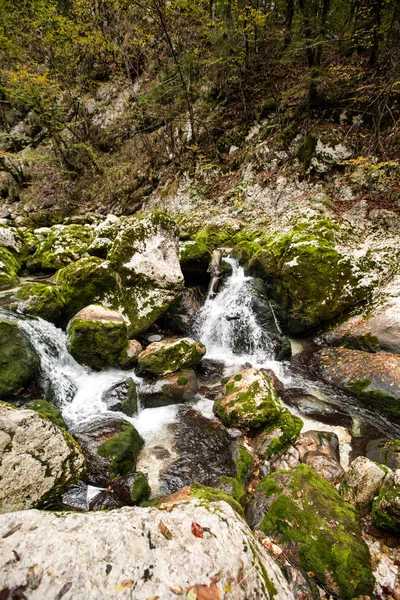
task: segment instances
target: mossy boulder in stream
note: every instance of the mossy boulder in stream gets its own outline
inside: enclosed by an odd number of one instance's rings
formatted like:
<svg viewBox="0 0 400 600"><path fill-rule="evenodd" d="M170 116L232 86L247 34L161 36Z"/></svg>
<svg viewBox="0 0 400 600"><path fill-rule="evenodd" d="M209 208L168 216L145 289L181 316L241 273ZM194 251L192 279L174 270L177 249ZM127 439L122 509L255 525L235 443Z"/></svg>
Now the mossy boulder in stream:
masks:
<svg viewBox="0 0 400 600"><path fill-rule="evenodd" d="M303 427L303 420L299 417L290 413L286 408L280 414L275 422L267 426L253 441L253 445L257 454L266 459L269 459L282 453L290 446L294 444L297 440Z"/></svg>
<svg viewBox="0 0 400 600"><path fill-rule="evenodd" d="M5 397L10 394L17 393L35 376L39 369L40 361L38 356L18 325L17 320L8 320L4 318L0 318L0 397Z"/></svg>
<svg viewBox="0 0 400 600"><path fill-rule="evenodd" d="M102 397L102 401L106 404L108 410L113 411L121 412L131 417L138 412L138 403L137 388L135 383L132 378L129 378L124 381L118 383L114 385L105 392Z"/></svg>
<svg viewBox="0 0 400 600"><path fill-rule="evenodd" d="M183 277L179 262L179 230L176 224L167 214L155 212L144 220L135 222L121 231L108 255L111 267L117 272L121 283L120 287L121 299L124 314L128 322L129 336L134 337L144 331L152 324L160 318L181 295L183 291Z"/></svg>
<svg viewBox="0 0 400 600"><path fill-rule="evenodd" d="M0 290L4 290L9 289L18 285L19 281L18 274L21 266L19 261L16 257L9 249L4 247L0 247Z"/></svg>
<svg viewBox="0 0 400 600"><path fill-rule="evenodd" d="M15 294L20 301L17 307L24 313L38 316L57 325L63 324L65 317L65 304L63 295L59 286L53 284L41 283L28 283L17 290Z"/></svg>
<svg viewBox="0 0 400 600"><path fill-rule="evenodd" d="M278 543L290 560L309 573L331 594L343 600L351 600L361 595L372 595L374 587L374 579L371 568L371 560L367 546L362 539L362 534L355 509L343 501L336 490L307 465L302 464L288 471L279 471L268 476L257 486L248 514L251 526L264 532Z"/></svg>
<svg viewBox="0 0 400 600"><path fill-rule="evenodd" d="M379 528L399 533L400 531L400 468L395 471L388 474L381 488L378 496L374 501L371 515L374 525Z"/></svg>
<svg viewBox="0 0 400 600"><path fill-rule="evenodd" d="M119 313L99 305L90 305L75 315L68 325L68 352L80 363L99 370L116 365L121 353L128 344L127 329L126 323Z"/></svg>
<svg viewBox="0 0 400 600"><path fill-rule="evenodd" d="M57 225L51 228L51 232L38 246L34 254L27 259L27 267L32 272L42 271L45 272L54 272L68 265L77 261L87 251L93 236L91 227L84 225L69 225L67 226Z"/></svg>
<svg viewBox="0 0 400 600"><path fill-rule="evenodd" d="M134 426L125 421L121 424L121 428L118 436L108 440L99 446L97 450L98 455L104 458L109 459L110 463L110 468L111 478L115 477L119 475L123 476L133 472L135 470L137 458L140 451L143 446L144 442Z"/></svg>
<svg viewBox="0 0 400 600"><path fill-rule="evenodd" d="M319 371L325 381L351 394L368 403L384 414L396 417L400 417L400 356L392 354L374 354L342 348L325 348L316 355Z"/></svg>
<svg viewBox="0 0 400 600"><path fill-rule="evenodd" d="M155 342L149 345L138 357L138 364L140 369L156 375L165 375L188 368L199 362L206 352L206 349L202 343L189 338L167 338L159 342Z"/></svg>
<svg viewBox="0 0 400 600"><path fill-rule="evenodd" d="M276 422L282 411L282 407L279 400L277 392L271 379L265 372L250 368L239 372L228 381L224 388L223 397L216 400L214 410L227 427L239 427L245 429L256 428L263 424Z"/></svg>
<svg viewBox="0 0 400 600"><path fill-rule="evenodd" d="M198 275L207 272L211 257L211 253L208 247L203 243L199 243L193 240L185 241L180 244L179 258L182 271L185 276Z"/></svg>

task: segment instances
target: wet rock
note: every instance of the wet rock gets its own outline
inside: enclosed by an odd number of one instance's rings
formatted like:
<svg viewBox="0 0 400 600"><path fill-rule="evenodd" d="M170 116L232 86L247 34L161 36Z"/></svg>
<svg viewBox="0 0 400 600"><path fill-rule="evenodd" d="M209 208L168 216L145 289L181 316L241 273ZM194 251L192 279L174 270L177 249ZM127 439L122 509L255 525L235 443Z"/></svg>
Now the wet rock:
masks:
<svg viewBox="0 0 400 600"><path fill-rule="evenodd" d="M326 348L317 353L317 361L320 373L325 381L367 402L379 411L391 416L400 416L400 405L399 401L400 393L400 357L393 354L373 354L342 348Z"/></svg>
<svg viewBox="0 0 400 600"><path fill-rule="evenodd" d="M271 461L271 467L273 471L282 470L287 470L292 468L300 464L300 456L299 452L297 448L291 445L282 455L277 457L273 457Z"/></svg>
<svg viewBox="0 0 400 600"><path fill-rule="evenodd" d="M290 388L280 393L282 399L285 404L298 410L303 415L329 425L336 425L348 428L352 428L353 420L346 408L340 405L324 401L298 388Z"/></svg>
<svg viewBox="0 0 400 600"><path fill-rule="evenodd" d="M295 443L299 436L304 422L298 417L291 414L288 410L284 409L275 422L267 427L253 439L253 446L257 454L265 459L269 459L281 454L290 446Z"/></svg>
<svg viewBox="0 0 400 600"><path fill-rule="evenodd" d="M121 354L118 360L118 363L121 368L129 370L137 366L138 358L139 354L143 351L143 348L139 341L135 340L129 340L128 344Z"/></svg>
<svg viewBox="0 0 400 600"><path fill-rule="evenodd" d="M260 529L268 536L272 537L292 563L307 573L312 572L316 582L324 586L327 592L344 600L350 600L362 594L371 596L374 586L374 580L368 548L361 538L361 531L355 510L343 501L335 489L312 469L303 463L288 471L281 471L271 474L258 485L247 512L248 518L252 527Z"/></svg>
<svg viewBox="0 0 400 600"><path fill-rule="evenodd" d="M216 400L214 410L227 427L238 427L246 429L255 428L267 423L274 423L282 412L282 408L275 388L270 378L264 372L249 368L241 371L232 377L225 385L222 398Z"/></svg>
<svg viewBox="0 0 400 600"><path fill-rule="evenodd" d="M205 293L203 288L198 285L194 287L185 288L180 299L172 305L168 311L157 323L166 331L170 332L175 335L183 336L189 336L193 335L193 328L200 309L205 299Z"/></svg>
<svg viewBox="0 0 400 600"><path fill-rule="evenodd" d="M140 398L142 403L145 408L150 408L183 402L193 398L196 394L198 390L198 384L196 376L191 368L186 370L177 372L157 380L145 380L142 384L140 390Z"/></svg>
<svg viewBox="0 0 400 600"><path fill-rule="evenodd" d="M353 460L346 472L340 487L340 493L343 499L348 502L361 509L369 509L373 500L378 493L383 481L387 474L387 470L365 457L361 456Z"/></svg>
<svg viewBox="0 0 400 600"><path fill-rule="evenodd" d="M137 413L138 405L138 401L136 385L132 378L130 378L114 385L103 394L102 399L106 404L108 410L113 411L122 412L128 416L132 417L133 415Z"/></svg>
<svg viewBox="0 0 400 600"><path fill-rule="evenodd" d="M203 344L190 338L167 338L161 341L152 343L138 356L138 365L141 370L157 375L165 375L188 368L199 362L206 352L206 350Z"/></svg>
<svg viewBox="0 0 400 600"><path fill-rule="evenodd" d="M98 370L116 365L119 357L128 343L126 323L119 313L99 305L89 305L76 314L69 323L67 328L68 338L68 350L78 362Z"/></svg>
<svg viewBox="0 0 400 600"><path fill-rule="evenodd" d="M92 499L89 504L89 511L114 510L122 507L124 505L118 499L111 491L103 490L96 495Z"/></svg>
<svg viewBox="0 0 400 600"><path fill-rule="evenodd" d="M210 377L214 375L222 375L226 366L224 362L211 359L204 357L199 363L196 367L196 371L203 376Z"/></svg>
<svg viewBox="0 0 400 600"><path fill-rule="evenodd" d="M335 433L331 432L312 431L310 430L300 435L298 440L295 445L299 453L300 459L302 462L304 455L308 452L313 452L317 451L330 456L336 460L340 459L339 450L339 441L338 437Z"/></svg>
<svg viewBox="0 0 400 600"><path fill-rule="evenodd" d="M78 445L66 431L57 427L49 420L41 418L36 412L29 410L19 410L0 402L0 478L2 482L0 489L0 512L14 511L44 505L56 499L80 478L85 468L84 457Z"/></svg>
<svg viewBox="0 0 400 600"><path fill-rule="evenodd" d="M51 228L51 231L42 242L40 242L34 254L27 259L27 267L32 272L42 271L47 272L53 272L77 261L87 251L92 239L92 231L90 227L85 225L74 225L62 226L58 225Z"/></svg>
<svg viewBox="0 0 400 600"><path fill-rule="evenodd" d="M183 275L184 275L186 283L193 281L198 283L201 278L206 282L209 280L208 268L211 260L211 254L210 250L205 243L188 240L180 243L179 252L179 259Z"/></svg>
<svg viewBox="0 0 400 600"><path fill-rule="evenodd" d="M121 283L121 299L126 317L129 322L129 335L134 336L138 335L159 319L180 296L183 290L183 277L179 263L179 230L176 224L167 214L155 212L142 221L136 221L121 231L117 237L109 254L110 265L119 275Z"/></svg>
<svg viewBox="0 0 400 600"><path fill-rule="evenodd" d="M147 480L144 474L140 472L129 474L123 477L118 478L113 482L111 487L114 497L123 505L132 506L140 504L141 502L149 499L151 494L151 490Z"/></svg>
<svg viewBox="0 0 400 600"><path fill-rule="evenodd" d="M331 456L321 452L315 451L308 451L303 457L302 462L306 464L316 471L321 477L332 484L338 483L342 478L344 474L344 469L336 459Z"/></svg>
<svg viewBox="0 0 400 600"><path fill-rule="evenodd" d="M391 469L396 470L400 468L400 440L388 439L376 439L378 440L373 440L368 443L366 449L366 456L372 461L385 465Z"/></svg>
<svg viewBox="0 0 400 600"><path fill-rule="evenodd" d="M158 597L164 599L175 597L171 587L178 591L199 590L204 597L224 597L226 588L234 600L295 600L282 573L251 533L243 519L226 503L192 498L171 505L171 511L154 508L127 507L109 512L70 513L56 519L52 513L37 511L24 511L0 517L0 537L1 545L0 580L10 589L22 588L31 600L41 600L63 595L78 600L106 598L112 600L128 596L138 600ZM192 535L192 523L198 523L203 529L203 538ZM32 568L34 564L38 574L32 586ZM18 547L18 563L14 551ZM43 539L52 542L44 544Z"/></svg>
<svg viewBox="0 0 400 600"><path fill-rule="evenodd" d="M89 503L87 499L88 487L86 483L82 481L78 481L77 483L61 495L60 508L63 510L81 511L85 512L89 510Z"/></svg>
<svg viewBox="0 0 400 600"><path fill-rule="evenodd" d="M40 363L39 357L19 326L18 321L11 318L0 316L0 397L6 397L10 394L16 393L29 383L38 371Z"/></svg>
<svg viewBox="0 0 400 600"><path fill-rule="evenodd" d="M376 527L394 532L400 532L400 468L388 474L385 479L379 493L378 497L374 500L371 514L373 523Z"/></svg>
<svg viewBox="0 0 400 600"><path fill-rule="evenodd" d="M107 418L103 415L95 421L82 425L71 432L78 441L86 458L87 468L85 480L90 484L96 486L107 486L111 478L119 475L123 476L134 471L136 466L136 462L139 452L143 445L143 440L131 424L118 418Z"/></svg>

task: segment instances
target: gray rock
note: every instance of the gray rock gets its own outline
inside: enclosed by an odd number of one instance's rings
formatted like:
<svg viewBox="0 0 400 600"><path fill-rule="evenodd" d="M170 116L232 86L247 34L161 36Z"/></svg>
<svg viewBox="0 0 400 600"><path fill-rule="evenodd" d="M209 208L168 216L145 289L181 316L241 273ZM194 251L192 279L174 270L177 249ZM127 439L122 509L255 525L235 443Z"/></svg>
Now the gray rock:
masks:
<svg viewBox="0 0 400 600"><path fill-rule="evenodd" d="M281 571L252 534L244 521L224 502L208 502L192 499L188 501L171 504L171 511L154 508L125 508L109 512L77 513L58 515L37 511L27 511L0 516L0 588L20 589L32 600L61 597L66 600L105 600L122 599L147 600L151 598L170 599L196 586L208 597L232 598L238 600L295 600ZM200 524L204 532L203 537L195 537L192 532L192 522Z"/></svg>
<svg viewBox="0 0 400 600"><path fill-rule="evenodd" d="M192 369L186 369L156 380L144 380L140 389L140 398L142 405L146 408L152 408L171 404L180 403L184 401L192 399L198 391L198 384L196 376Z"/></svg>
<svg viewBox="0 0 400 600"><path fill-rule="evenodd" d="M383 481L387 474L387 470L382 468L374 462L365 457L361 456L352 461L346 472L339 491L344 500L351 503L358 508L369 508L374 498L378 493Z"/></svg>
<svg viewBox="0 0 400 600"><path fill-rule="evenodd" d="M395 470L400 468L400 440L380 439L369 441L366 450L366 456L372 461L385 465L391 469Z"/></svg>
<svg viewBox="0 0 400 600"><path fill-rule="evenodd" d="M61 495L61 508L64 510L81 511L85 512L89 510L89 505L87 497L88 491L88 485L82 481L78 481L76 485L73 486Z"/></svg>
<svg viewBox="0 0 400 600"><path fill-rule="evenodd" d="M102 399L106 404L108 410L113 411L122 412L128 416L132 417L133 415L137 413L138 405L136 383L130 378L114 385L103 394Z"/></svg>
<svg viewBox="0 0 400 600"><path fill-rule="evenodd" d="M91 511L110 510L114 510L122 507L124 504L118 500L118 498L113 494L111 490L103 490L93 497L89 504L89 510Z"/></svg>
<svg viewBox="0 0 400 600"><path fill-rule="evenodd" d="M79 447L69 434L46 419L42 419L35 411L17 409L0 402L0 478L2 483L0 487L0 512L15 511L43 505L58 498L60 494L74 484L84 472L85 464L83 455Z"/></svg>

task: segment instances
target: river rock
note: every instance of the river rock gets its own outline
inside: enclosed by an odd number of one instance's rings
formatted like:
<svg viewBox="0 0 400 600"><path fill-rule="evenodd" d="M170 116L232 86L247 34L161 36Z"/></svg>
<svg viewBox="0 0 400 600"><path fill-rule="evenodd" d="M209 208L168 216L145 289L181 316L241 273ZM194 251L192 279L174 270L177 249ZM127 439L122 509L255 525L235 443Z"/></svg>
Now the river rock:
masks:
<svg viewBox="0 0 400 600"><path fill-rule="evenodd" d="M282 454L272 458L270 464L272 471L287 470L292 468L300 464L300 455L298 450L295 446L291 446Z"/></svg>
<svg viewBox="0 0 400 600"><path fill-rule="evenodd" d="M9 289L14 287L19 284L19 279L18 274L20 270L20 263L14 255L9 249L0 246L0 291Z"/></svg>
<svg viewBox="0 0 400 600"><path fill-rule="evenodd" d="M145 408L152 408L186 401L193 398L196 394L198 390L198 383L195 373L192 368L186 370L177 372L156 380L144 380L140 389L140 397L142 404Z"/></svg>
<svg viewBox="0 0 400 600"><path fill-rule="evenodd" d="M139 341L135 340L129 340L128 344L121 354L118 360L119 366L124 369L130 370L137 366L138 358L139 354L143 351L143 348Z"/></svg>
<svg viewBox="0 0 400 600"><path fill-rule="evenodd" d="M138 356L138 365L141 370L157 375L165 375L188 368L199 362L206 352L206 350L203 344L190 338L166 338L161 341L152 343Z"/></svg>
<svg viewBox="0 0 400 600"><path fill-rule="evenodd" d="M84 308L72 318L68 325L68 351L78 362L98 370L116 365L121 354L128 342L126 323L120 314L100 305L91 305Z"/></svg>
<svg viewBox="0 0 400 600"><path fill-rule="evenodd" d="M246 429L255 428L267 423L272 423L276 421L282 411L282 407L279 400L278 395L270 377L261 371L249 368L239 372L230 379L225 386L222 398L216 400L214 407L215 412L227 427L238 427Z"/></svg>
<svg viewBox="0 0 400 600"><path fill-rule="evenodd" d="M374 500L371 514L373 523L376 527L399 533L400 531L400 468L387 475L380 489L378 497Z"/></svg>
<svg viewBox="0 0 400 600"><path fill-rule="evenodd" d="M336 459L329 455L322 452L314 451L308 451L303 457L302 462L306 464L316 471L321 477L332 484L338 483L342 478L344 474L344 469Z"/></svg>
<svg viewBox="0 0 400 600"><path fill-rule="evenodd" d="M127 474L126 476L117 478L111 485L111 489L114 496L123 505L132 506L140 504L141 502L149 499L151 494L151 490L146 477L142 472Z"/></svg>
<svg viewBox="0 0 400 600"><path fill-rule="evenodd" d="M59 506L61 510L78 511L85 512L89 510L89 503L87 498L88 492L88 485L82 481L78 481L78 482L61 495Z"/></svg>
<svg viewBox="0 0 400 600"><path fill-rule="evenodd" d="M117 418L108 418L103 415L99 420L84 424L72 431L72 433L79 443L85 456L87 465L86 480L89 484L96 486L108 486L110 479L118 475L123 476L135 471L137 457L144 443L134 426L127 422Z"/></svg>
<svg viewBox="0 0 400 600"><path fill-rule="evenodd" d="M87 251L93 235L90 227L86 225L69 225L65 226L56 226L51 228L51 232L44 241L40 242L34 254L27 259L27 268L32 272L42 271L45 272L53 272L77 261Z"/></svg>
<svg viewBox="0 0 400 600"><path fill-rule="evenodd" d="M386 466L393 470L396 470L400 468L400 440L388 439L376 439L378 440L373 440L368 443L366 449L366 455L370 460Z"/></svg>
<svg viewBox="0 0 400 600"><path fill-rule="evenodd" d="M342 348L326 348L317 353L317 361L320 373L325 381L367 402L379 411L391 416L400 416L400 356L392 354L374 354Z"/></svg>
<svg viewBox="0 0 400 600"><path fill-rule="evenodd" d="M120 302L117 281L117 274L110 267L109 263L93 256L86 256L58 271L53 278L60 288L65 304L65 315L68 320L84 307L93 303L102 303L112 308L116 309L120 307Z"/></svg>
<svg viewBox="0 0 400 600"><path fill-rule="evenodd" d="M77 600L107 600L132 597L136 600L160 599L184 596L192 591L193 598L224 598L230 589L229 595L237 600L295 600L281 571L254 537L241 517L226 502L211 502L193 498L170 505L170 510L129 507L109 512L71 513L60 517L48 512L24 511L0 517L0 535L1 545L0 580L3 588L22 590L32 600L61 597ZM204 532L201 538L193 534L193 524L199 524ZM14 554L18 547L18 559Z"/></svg>
<svg viewBox="0 0 400 600"><path fill-rule="evenodd" d="M102 397L102 401L106 404L108 410L113 411L122 412L128 416L132 417L133 415L137 413L138 407L138 401L136 383L130 378L114 385L105 392Z"/></svg>
<svg viewBox="0 0 400 600"><path fill-rule="evenodd" d="M0 477L2 484L0 488L0 513L42 506L59 497L61 493L74 484L84 472L85 464L83 455L78 445L66 431L57 427L49 420L41 418L36 412L29 410L20 410L0 402Z"/></svg>
<svg viewBox="0 0 400 600"><path fill-rule="evenodd" d="M298 438L303 427L303 420L297 416L292 415L288 410L284 409L278 417L277 421L268 426L253 439L253 447L258 455L266 459L274 458L278 455L282 454L288 447L295 443Z"/></svg>
<svg viewBox="0 0 400 600"><path fill-rule="evenodd" d="M0 397L5 397L9 394L17 393L35 376L39 369L40 361L38 356L20 328L17 320L0 317Z"/></svg>
<svg viewBox="0 0 400 600"><path fill-rule="evenodd" d="M183 290L183 277L179 262L179 230L176 224L167 214L156 212L143 220L135 222L121 231L117 237L109 254L110 265L118 273L121 283L121 298L125 316L129 322L129 336L134 336L144 331L167 311L171 304L179 298Z"/></svg>
<svg viewBox="0 0 400 600"><path fill-rule="evenodd" d="M18 309L23 313L37 316L57 325L62 325L65 321L65 301L60 287L54 284L42 283L29 283L20 287L15 294L18 299Z"/></svg>
<svg viewBox="0 0 400 600"><path fill-rule="evenodd" d="M174 335L183 336L189 336L193 335L193 327L196 321L199 312L205 300L204 288L200 286L184 288L181 298L171 306L167 313L157 322L162 329L167 331Z"/></svg>
<svg viewBox="0 0 400 600"><path fill-rule="evenodd" d="M268 476L257 486L253 500L248 507L248 518L252 527L259 529L274 539L291 562L312 576L329 593L344 600L350 600L361 595L372 595L374 587L374 579L371 568L371 560L367 546L361 538L362 534L355 510L343 501L336 490L307 465L301 464L288 471L279 471Z"/></svg>
<svg viewBox="0 0 400 600"><path fill-rule="evenodd" d="M345 501L349 502L358 508L363 509L369 509L373 500L378 493L383 481L387 474L387 469L383 468L379 465L373 462L364 456L360 456L353 460L345 474L339 490L342 497Z"/></svg>

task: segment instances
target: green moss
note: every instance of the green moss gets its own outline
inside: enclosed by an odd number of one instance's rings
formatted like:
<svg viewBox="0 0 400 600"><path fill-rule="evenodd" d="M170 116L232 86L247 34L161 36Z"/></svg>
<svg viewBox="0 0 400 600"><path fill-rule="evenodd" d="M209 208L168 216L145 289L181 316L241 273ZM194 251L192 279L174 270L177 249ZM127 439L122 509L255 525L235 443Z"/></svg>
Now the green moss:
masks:
<svg viewBox="0 0 400 600"><path fill-rule="evenodd" d="M242 376L243 378L242 374L239 373L235 375L233 379L235 380L233 381L237 381L237 382L242 380Z"/></svg>
<svg viewBox="0 0 400 600"><path fill-rule="evenodd" d="M16 293L17 299L24 301L20 308L26 313L38 316L46 320L59 325L65 323L65 308L64 299L59 286L55 285L39 283L30 283L19 288Z"/></svg>
<svg viewBox="0 0 400 600"><path fill-rule="evenodd" d="M305 170L308 170L311 164L311 161L316 148L317 143L317 139L312 135L308 135L304 140L299 149L297 155L298 160L303 164Z"/></svg>
<svg viewBox="0 0 400 600"><path fill-rule="evenodd" d="M26 406L26 408L33 410L38 413L40 417L49 420L60 428L67 429L66 425L61 412L59 408L47 401L42 399L37 399L29 402Z"/></svg>
<svg viewBox="0 0 400 600"><path fill-rule="evenodd" d="M199 362L206 352L205 347L201 343L188 340L184 338L170 344L160 345L150 353L143 353L139 355L138 362L140 369L158 375L163 375L188 368Z"/></svg>
<svg viewBox="0 0 400 600"><path fill-rule="evenodd" d="M269 509L261 522L260 529L266 534L275 538L279 544L288 544L296 548L299 564L304 571L312 571L317 581L330 588L338 589L338 596L344 600L350 600L362 594L371 595L374 587L374 580L368 548L361 539L361 531L354 509L343 501L335 489L308 466L302 464L289 471L279 471L267 477L258 487L256 492L262 492L268 500Z"/></svg>
<svg viewBox="0 0 400 600"><path fill-rule="evenodd" d="M18 275L21 266L19 261L11 251L4 247L0 247L0 290L4 290L12 288L18 285L19 280Z"/></svg>
<svg viewBox="0 0 400 600"><path fill-rule="evenodd" d="M138 401L137 388L135 383L132 379L128 379L125 383L128 383L128 388L127 392L126 397L121 403L121 411L128 416L133 417L138 411Z"/></svg>
<svg viewBox="0 0 400 600"><path fill-rule="evenodd" d="M134 505L138 505L149 500L151 493L151 489L146 478L144 474L138 471L138 477L136 478L131 490L131 499Z"/></svg>
<svg viewBox="0 0 400 600"><path fill-rule="evenodd" d="M400 518L399 509L400 485L396 481L393 474L389 474L385 479L383 484L380 489L378 497L374 499L371 514L373 524L377 527L391 532L398 533L400 532Z"/></svg>
<svg viewBox="0 0 400 600"><path fill-rule="evenodd" d="M239 503L230 496L224 492L218 489L194 483L190 486L192 491L192 496L208 502L215 502L224 501L228 503L240 516L244 518L244 513L242 508Z"/></svg>
<svg viewBox="0 0 400 600"><path fill-rule="evenodd" d="M177 384L182 387L188 384L189 380L190 379L186 376L179 376L177 380Z"/></svg>
<svg viewBox="0 0 400 600"><path fill-rule="evenodd" d="M246 490L243 484L239 482L236 478L223 476L219 478L223 483L228 484L231 489L229 495L237 502L244 508L246 502L247 496Z"/></svg>
<svg viewBox="0 0 400 600"><path fill-rule="evenodd" d="M118 475L123 476L135 471L137 458L140 451L144 444L143 440L133 425L127 422L123 422L118 436L107 441L98 448L97 452L101 457L110 459L111 478L115 477Z"/></svg>
<svg viewBox="0 0 400 600"><path fill-rule="evenodd" d="M237 466L237 474L236 479L243 484L244 484L248 478L249 474L252 474L252 468L254 460L254 456L243 446L239 446L238 451L238 457L236 462Z"/></svg>
<svg viewBox="0 0 400 600"><path fill-rule="evenodd" d="M180 263L183 271L187 267L192 267L197 265L203 268L207 269L209 263L211 259L211 253L209 249L205 244L194 241L188 241L181 244L179 256Z"/></svg>
<svg viewBox="0 0 400 600"><path fill-rule="evenodd" d="M50 272L56 271L78 260L87 250L92 238L92 231L90 227L79 225L70 225L63 228L59 231L50 233L44 242L40 242L33 256L28 257L26 264L29 270L33 272L39 271Z"/></svg>
<svg viewBox="0 0 400 600"><path fill-rule="evenodd" d="M239 261L239 263L244 264L248 263L252 257L256 255L263 247L257 242L251 242L246 240L240 242L233 247L231 255Z"/></svg>
<svg viewBox="0 0 400 600"><path fill-rule="evenodd" d="M281 453L294 443L298 438L302 429L304 424L301 418L285 410L278 417L277 421L264 430L262 436L265 436L268 440L264 455L266 459L270 459L271 457ZM281 430L282 433L270 440L268 439L272 432L277 429Z"/></svg>
<svg viewBox="0 0 400 600"><path fill-rule="evenodd" d="M265 118L277 110L278 106L279 106L277 101L273 98L268 98L262 102L261 106L260 117L261 119Z"/></svg>
<svg viewBox="0 0 400 600"><path fill-rule="evenodd" d="M234 238L236 231L228 225L221 226L214 224L210 224L196 234L195 241L201 246L206 247L210 250L227 245Z"/></svg>
<svg viewBox="0 0 400 600"><path fill-rule="evenodd" d="M24 337L18 326L18 323L0 319L0 397L2 397L19 392L21 388L28 384L38 371L40 364L39 358L29 343Z"/></svg>

